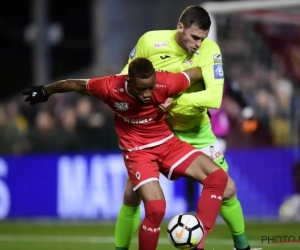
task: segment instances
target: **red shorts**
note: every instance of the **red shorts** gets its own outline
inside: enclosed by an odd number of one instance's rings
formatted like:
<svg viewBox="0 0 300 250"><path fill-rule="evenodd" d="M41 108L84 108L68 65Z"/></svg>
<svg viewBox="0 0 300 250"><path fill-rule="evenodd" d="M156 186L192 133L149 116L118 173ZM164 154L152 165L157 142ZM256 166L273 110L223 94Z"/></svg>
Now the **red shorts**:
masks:
<svg viewBox="0 0 300 250"><path fill-rule="evenodd" d="M142 185L148 182L159 179L159 174L161 173L171 180L175 180L184 175L185 171L194 160L197 156L202 154L200 150L187 143L180 140L175 136L158 146L135 151L127 151L123 150L122 152L125 164L128 172L129 178L133 186L135 191Z"/></svg>

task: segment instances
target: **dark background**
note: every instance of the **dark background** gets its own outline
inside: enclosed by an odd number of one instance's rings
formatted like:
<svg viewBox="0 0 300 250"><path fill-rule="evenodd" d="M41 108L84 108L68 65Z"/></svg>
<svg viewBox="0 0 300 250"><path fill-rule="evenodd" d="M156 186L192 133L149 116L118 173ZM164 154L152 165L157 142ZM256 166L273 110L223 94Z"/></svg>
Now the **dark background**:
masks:
<svg viewBox="0 0 300 250"><path fill-rule="evenodd" d="M13 94L17 93L27 85L32 84L32 67L33 63L32 52L32 47L25 39L24 32L32 20L32 10L30 6L32 1L24 0L18 2L5 0L0 2L0 54L1 82L2 90L0 93L1 100L5 100ZM73 72L83 67L91 62L90 31L89 5L89 1L72 1L72 8L69 7L70 1L51 0L48 4L48 17L49 23L59 23L63 28L63 38L59 43L50 47L48 56L50 60L49 75L54 78L58 77L67 72Z"/></svg>

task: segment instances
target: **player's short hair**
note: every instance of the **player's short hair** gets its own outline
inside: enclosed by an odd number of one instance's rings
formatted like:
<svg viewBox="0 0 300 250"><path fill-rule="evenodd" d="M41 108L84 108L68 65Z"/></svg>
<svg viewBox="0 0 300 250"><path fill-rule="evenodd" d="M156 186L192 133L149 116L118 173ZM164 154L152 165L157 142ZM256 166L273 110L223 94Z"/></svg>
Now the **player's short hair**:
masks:
<svg viewBox="0 0 300 250"><path fill-rule="evenodd" d="M141 57L139 57L134 59L130 62L128 72L129 78L135 78L135 77L144 79L149 78L154 72L155 74L155 70L152 63L148 59Z"/></svg>
<svg viewBox="0 0 300 250"><path fill-rule="evenodd" d="M209 29L211 25L211 21L210 17L208 13L203 7L196 5L192 5L187 7L186 7L180 16L179 21L179 22L183 24L185 28L189 28L193 24L198 26L200 28L198 29L207 30Z"/></svg>

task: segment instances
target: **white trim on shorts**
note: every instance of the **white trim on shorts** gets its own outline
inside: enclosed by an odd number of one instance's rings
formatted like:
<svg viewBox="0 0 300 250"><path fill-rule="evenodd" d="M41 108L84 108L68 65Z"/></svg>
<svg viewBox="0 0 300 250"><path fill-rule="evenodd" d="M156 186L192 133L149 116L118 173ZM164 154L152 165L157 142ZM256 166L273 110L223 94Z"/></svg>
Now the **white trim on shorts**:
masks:
<svg viewBox="0 0 300 250"><path fill-rule="evenodd" d="M185 160L189 157L196 152L201 152L201 150L199 149L195 149L191 151L184 156L171 166L171 168L168 175L168 179L171 180L171 176L175 168L179 165Z"/></svg>
<svg viewBox="0 0 300 250"><path fill-rule="evenodd" d="M152 181L159 181L159 179L155 177L153 177L148 179L147 179L139 183L137 186L133 187L133 191L135 191L140 187L145 184Z"/></svg>

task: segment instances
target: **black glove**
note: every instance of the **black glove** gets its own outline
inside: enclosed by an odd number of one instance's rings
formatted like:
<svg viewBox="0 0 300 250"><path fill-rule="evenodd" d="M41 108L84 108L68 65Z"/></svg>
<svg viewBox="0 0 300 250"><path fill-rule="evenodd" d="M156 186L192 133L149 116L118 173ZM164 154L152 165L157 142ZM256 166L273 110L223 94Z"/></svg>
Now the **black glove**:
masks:
<svg viewBox="0 0 300 250"><path fill-rule="evenodd" d="M43 85L39 86L34 86L29 89L22 92L22 95L28 95L25 100L25 102L29 102L31 106L39 102L46 102L48 99L50 95L47 95L46 93Z"/></svg>

